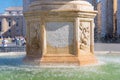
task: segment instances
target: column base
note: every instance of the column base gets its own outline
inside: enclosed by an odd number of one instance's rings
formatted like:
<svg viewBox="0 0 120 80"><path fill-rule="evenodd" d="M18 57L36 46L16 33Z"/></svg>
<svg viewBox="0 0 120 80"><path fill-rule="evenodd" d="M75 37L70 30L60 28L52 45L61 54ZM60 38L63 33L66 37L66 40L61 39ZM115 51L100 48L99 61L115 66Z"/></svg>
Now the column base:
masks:
<svg viewBox="0 0 120 80"><path fill-rule="evenodd" d="M51 65L49 66L54 65L54 66L57 65L64 65L62 66L67 65L67 66L70 65L75 66L79 66L93 64L97 63L97 61L95 57L93 56L95 55L84 55L78 56L80 57L70 54L47 54L41 57L27 56L26 57L24 60L25 63L27 64L31 64L43 66L44 65L48 66Z"/></svg>

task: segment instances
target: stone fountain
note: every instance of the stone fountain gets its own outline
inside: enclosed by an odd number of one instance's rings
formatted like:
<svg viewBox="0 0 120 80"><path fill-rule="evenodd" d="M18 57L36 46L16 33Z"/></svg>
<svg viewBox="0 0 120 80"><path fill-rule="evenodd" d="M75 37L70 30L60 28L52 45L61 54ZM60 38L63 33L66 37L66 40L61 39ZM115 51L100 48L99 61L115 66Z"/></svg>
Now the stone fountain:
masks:
<svg viewBox="0 0 120 80"><path fill-rule="evenodd" d="M95 18L97 12L95 10L94 12L94 7L86 0L24 0L24 15L26 20L27 28L27 33L26 38L27 36L27 43L26 48L27 54L25 60L26 61L31 61L36 62L42 64L59 64L63 63L68 64L72 64L83 65L96 63L97 61L94 55L94 16Z"/></svg>

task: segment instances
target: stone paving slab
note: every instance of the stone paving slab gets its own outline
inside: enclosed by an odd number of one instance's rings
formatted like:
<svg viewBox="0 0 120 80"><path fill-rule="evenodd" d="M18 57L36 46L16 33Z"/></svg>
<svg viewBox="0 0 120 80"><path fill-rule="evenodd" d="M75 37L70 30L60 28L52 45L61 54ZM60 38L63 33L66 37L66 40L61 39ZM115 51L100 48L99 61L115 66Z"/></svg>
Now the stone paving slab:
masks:
<svg viewBox="0 0 120 80"><path fill-rule="evenodd" d="M109 44L105 43L95 43L95 49L93 50L98 51L120 51L120 44L118 43L107 43Z"/></svg>
<svg viewBox="0 0 120 80"><path fill-rule="evenodd" d="M95 48L94 49L96 54L107 54L109 53L114 54L120 54L120 43L95 43Z"/></svg>

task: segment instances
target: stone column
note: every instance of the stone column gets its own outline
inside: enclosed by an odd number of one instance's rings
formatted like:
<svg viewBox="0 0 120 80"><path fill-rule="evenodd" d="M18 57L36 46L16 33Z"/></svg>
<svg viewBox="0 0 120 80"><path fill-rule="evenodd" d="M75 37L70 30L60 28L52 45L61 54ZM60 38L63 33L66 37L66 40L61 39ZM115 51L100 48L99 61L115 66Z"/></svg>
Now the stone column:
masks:
<svg viewBox="0 0 120 80"><path fill-rule="evenodd" d="M116 34L117 32L117 0L113 0L113 27L114 25L113 29L113 33Z"/></svg>
<svg viewBox="0 0 120 80"><path fill-rule="evenodd" d="M80 43L80 38L79 37L80 33L79 32L79 28L80 24L78 23L80 23L80 19L78 18L76 18L74 24L75 24L74 31L76 34L74 36L74 40L75 38L74 43L75 41L74 45L75 49L74 50L75 54L78 55L80 46L78 45L80 45L79 41Z"/></svg>
<svg viewBox="0 0 120 80"><path fill-rule="evenodd" d="M6 17L3 17L2 20L2 33L3 35L5 31L6 32L8 29L8 23Z"/></svg>
<svg viewBox="0 0 120 80"><path fill-rule="evenodd" d="M46 25L45 21L45 17L42 13L42 16L40 20L41 24L40 27L41 31L40 29L41 35L41 43L42 43L41 47L41 51L42 55L44 55L48 52L47 51L46 47L47 49L46 45L47 47L46 35L46 30L45 25Z"/></svg>
<svg viewBox="0 0 120 80"><path fill-rule="evenodd" d="M117 11L117 35L120 36L120 0L117 0L117 5L118 3L117 8L118 8Z"/></svg>
<svg viewBox="0 0 120 80"><path fill-rule="evenodd" d="M97 19L97 30L98 36L98 40L100 40L101 29L102 25L102 19L101 21L102 17L101 19L102 11L101 12L102 8L101 2L100 1L97 5L97 12L98 10Z"/></svg>
<svg viewBox="0 0 120 80"><path fill-rule="evenodd" d="M101 28L101 37L104 37L107 32L106 33L106 29L107 23L106 25L107 21L106 16L107 8L106 3L107 5L107 0L101 0L101 7L102 5L101 14L101 25L102 23Z"/></svg>
<svg viewBox="0 0 120 80"><path fill-rule="evenodd" d="M113 35L113 28L114 30L113 25L113 3L114 5L113 0L107 0L107 6L106 4L107 7L106 14L107 12L106 17L107 21L106 19L107 23L106 22L107 26L107 30L106 28L107 32L108 35Z"/></svg>
<svg viewBox="0 0 120 80"><path fill-rule="evenodd" d="M10 36L15 37L13 36L17 36L15 35L19 33L20 32L16 32L17 27L16 26L16 21L14 17L12 18L11 19L11 24L10 31L11 29Z"/></svg>

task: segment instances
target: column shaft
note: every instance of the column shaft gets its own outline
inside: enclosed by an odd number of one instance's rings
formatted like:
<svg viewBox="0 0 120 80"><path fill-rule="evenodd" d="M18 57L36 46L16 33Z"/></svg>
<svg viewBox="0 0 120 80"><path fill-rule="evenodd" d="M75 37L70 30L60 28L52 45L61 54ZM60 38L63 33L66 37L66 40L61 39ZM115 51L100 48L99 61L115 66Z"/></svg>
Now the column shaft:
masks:
<svg viewBox="0 0 120 80"><path fill-rule="evenodd" d="M6 32L8 29L8 23L5 17L4 19L3 17L2 22L2 33Z"/></svg>

